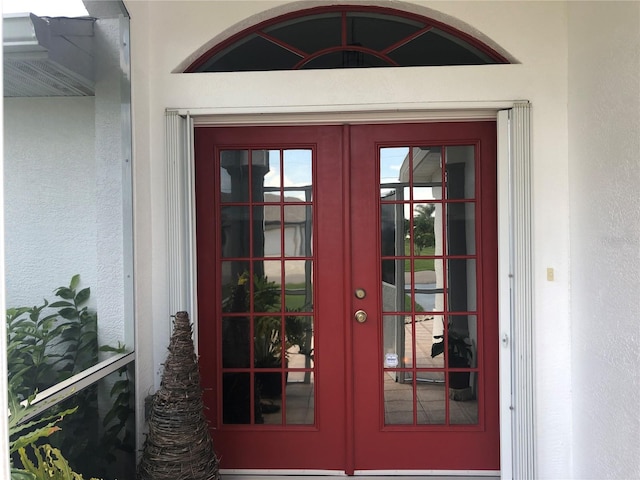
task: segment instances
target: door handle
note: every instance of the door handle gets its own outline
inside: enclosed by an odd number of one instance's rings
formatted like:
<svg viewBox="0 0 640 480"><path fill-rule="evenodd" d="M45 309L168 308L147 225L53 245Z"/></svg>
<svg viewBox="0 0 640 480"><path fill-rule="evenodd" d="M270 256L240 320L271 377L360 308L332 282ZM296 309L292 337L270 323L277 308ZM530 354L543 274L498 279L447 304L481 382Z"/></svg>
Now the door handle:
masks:
<svg viewBox="0 0 640 480"><path fill-rule="evenodd" d="M368 315L365 310L357 310L354 315L355 320L359 323L365 323L367 319Z"/></svg>

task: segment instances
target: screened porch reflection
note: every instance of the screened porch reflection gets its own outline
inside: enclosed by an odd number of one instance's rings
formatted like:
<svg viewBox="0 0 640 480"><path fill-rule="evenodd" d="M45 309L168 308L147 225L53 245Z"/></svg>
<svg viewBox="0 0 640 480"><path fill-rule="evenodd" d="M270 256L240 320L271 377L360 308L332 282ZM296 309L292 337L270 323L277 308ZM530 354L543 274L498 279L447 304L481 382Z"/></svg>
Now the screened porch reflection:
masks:
<svg viewBox="0 0 640 480"><path fill-rule="evenodd" d="M383 334L380 352L384 371L385 425L460 424L478 424L478 332L476 268L476 180L475 147L471 145L384 147L380 150L381 257Z"/></svg>

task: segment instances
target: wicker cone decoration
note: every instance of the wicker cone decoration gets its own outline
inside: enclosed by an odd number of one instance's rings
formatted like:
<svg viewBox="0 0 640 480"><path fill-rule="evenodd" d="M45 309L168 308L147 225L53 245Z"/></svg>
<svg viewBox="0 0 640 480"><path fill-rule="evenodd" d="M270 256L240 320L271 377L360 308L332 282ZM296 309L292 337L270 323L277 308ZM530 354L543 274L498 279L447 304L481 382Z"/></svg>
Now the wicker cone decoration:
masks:
<svg viewBox="0 0 640 480"><path fill-rule="evenodd" d="M218 459L215 454L207 420L204 414L197 358L194 350L190 320L187 312L178 312L175 317L174 328L169 347L169 354L165 363L161 386L153 398L149 423L149 431L138 468L137 476L138 480L220 480Z"/></svg>

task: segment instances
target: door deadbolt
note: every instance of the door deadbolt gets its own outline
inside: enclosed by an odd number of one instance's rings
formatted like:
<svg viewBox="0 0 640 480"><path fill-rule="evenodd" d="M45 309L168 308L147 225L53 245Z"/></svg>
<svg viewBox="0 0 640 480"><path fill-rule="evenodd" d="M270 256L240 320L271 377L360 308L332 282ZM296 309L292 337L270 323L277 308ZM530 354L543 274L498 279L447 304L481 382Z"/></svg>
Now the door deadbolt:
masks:
<svg viewBox="0 0 640 480"><path fill-rule="evenodd" d="M357 311L356 311L354 316L355 320L359 323L363 323L366 322L368 315L364 310L359 310Z"/></svg>

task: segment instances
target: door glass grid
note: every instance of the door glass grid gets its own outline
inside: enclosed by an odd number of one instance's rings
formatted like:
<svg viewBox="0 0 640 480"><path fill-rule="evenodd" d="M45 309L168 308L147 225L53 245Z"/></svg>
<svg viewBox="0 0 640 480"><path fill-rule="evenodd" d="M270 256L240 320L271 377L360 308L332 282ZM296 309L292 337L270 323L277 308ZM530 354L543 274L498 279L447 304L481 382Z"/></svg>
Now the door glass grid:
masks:
<svg viewBox="0 0 640 480"><path fill-rule="evenodd" d="M313 153L311 149L239 149L221 151L219 157L220 196L219 201L219 250L221 310L221 337L222 418L224 424L311 425L315 423L315 404L313 347L314 318L313 297Z"/></svg>
<svg viewBox="0 0 640 480"><path fill-rule="evenodd" d="M409 146L379 148L380 186L382 307L383 312L381 356L383 365L384 425L479 425L477 391L481 383L478 374L479 321L477 300L476 193L475 146Z"/></svg>

